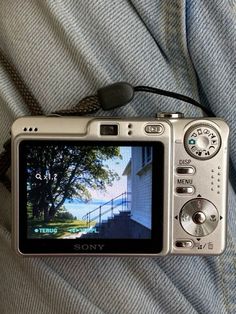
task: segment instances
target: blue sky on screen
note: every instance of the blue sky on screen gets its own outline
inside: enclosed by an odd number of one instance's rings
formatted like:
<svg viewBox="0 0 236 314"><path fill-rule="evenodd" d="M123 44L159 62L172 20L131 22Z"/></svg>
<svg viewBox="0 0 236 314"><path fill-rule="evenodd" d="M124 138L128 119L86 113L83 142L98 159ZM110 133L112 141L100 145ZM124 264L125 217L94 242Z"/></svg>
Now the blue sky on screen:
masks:
<svg viewBox="0 0 236 314"><path fill-rule="evenodd" d="M131 157L131 147L126 147L122 146L124 147L120 147L120 151L122 158L123 159L117 158L115 158L104 161L104 165L108 165L109 169L115 172L120 176L120 180L116 181L114 181L112 187L108 186L106 190L107 191L99 191L89 190L92 196L92 199L98 199L107 200L107 201L113 198L126 191L127 191L127 176L122 176L122 174Z"/></svg>

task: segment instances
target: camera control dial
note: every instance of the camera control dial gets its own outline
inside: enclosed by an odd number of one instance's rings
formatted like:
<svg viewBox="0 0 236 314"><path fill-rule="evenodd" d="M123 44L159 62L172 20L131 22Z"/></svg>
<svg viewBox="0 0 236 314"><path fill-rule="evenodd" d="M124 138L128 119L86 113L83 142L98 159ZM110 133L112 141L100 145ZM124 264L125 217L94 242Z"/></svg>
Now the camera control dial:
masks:
<svg viewBox="0 0 236 314"><path fill-rule="evenodd" d="M188 233L194 236L199 237L205 236L213 232L217 226L219 219L219 215L217 210L215 206L209 201L205 199L201 198L197 198L187 202L182 208L180 214L180 222L183 229Z"/></svg>
<svg viewBox="0 0 236 314"><path fill-rule="evenodd" d="M189 155L190 155L194 158L202 160L206 160L211 158L216 155L220 148L221 144L221 140L220 136L218 132L213 126L206 124L198 124L193 126L188 129L185 135L184 142L185 148Z"/></svg>

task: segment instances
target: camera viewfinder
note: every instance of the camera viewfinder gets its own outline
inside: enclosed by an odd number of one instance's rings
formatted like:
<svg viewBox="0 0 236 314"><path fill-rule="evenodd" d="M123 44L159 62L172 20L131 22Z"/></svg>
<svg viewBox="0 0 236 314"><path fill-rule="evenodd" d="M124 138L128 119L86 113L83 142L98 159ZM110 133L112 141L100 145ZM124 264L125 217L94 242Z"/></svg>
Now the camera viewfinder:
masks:
<svg viewBox="0 0 236 314"><path fill-rule="evenodd" d="M118 135L118 125L116 124L103 124L105 125L100 125L100 135L109 135L114 136Z"/></svg>

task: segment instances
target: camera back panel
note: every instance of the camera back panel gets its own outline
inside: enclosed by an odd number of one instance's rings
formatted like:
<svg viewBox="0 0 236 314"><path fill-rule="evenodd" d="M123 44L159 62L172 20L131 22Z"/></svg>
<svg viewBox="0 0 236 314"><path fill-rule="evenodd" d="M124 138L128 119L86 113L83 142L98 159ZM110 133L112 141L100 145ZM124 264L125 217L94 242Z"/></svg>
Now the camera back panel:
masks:
<svg viewBox="0 0 236 314"><path fill-rule="evenodd" d="M163 114L155 119L126 118L58 117L26 117L16 120L12 128L13 206L13 247L21 255L124 255L163 256L169 254L197 254L208 255L221 254L225 248L226 238L226 220L228 161L228 126L223 120L214 118L186 119L177 113ZM133 230L132 234L123 232L123 237L116 232L108 233L104 231L99 235L100 229L95 229L96 236L83 235L88 231L77 231L70 225L68 229L73 235L67 237L54 228L44 228L35 220L30 222L29 218L32 214L32 210L28 204L33 202L29 186L39 187L36 176L49 181L47 173L34 173L34 182L29 174L33 171L27 168L26 156L31 156L35 150L45 154L47 150L45 145L49 145L48 152L59 144L59 149L66 149L70 145L80 148L98 146L104 148L109 147L130 148L132 152L131 164L135 165L139 161L141 165L140 169L136 169L133 187L132 200L127 187L125 205L130 210L120 215L122 210L117 214L121 216L128 213L130 230ZM152 168L152 194L148 193L148 180L145 187L144 178L148 176ZM122 174L129 181L130 166L128 162ZM116 226L110 218L110 230L122 225L122 220ZM92 211L88 210L85 216L87 223ZM135 185L141 178L144 182L138 184L139 192ZM130 209L128 204L135 204L135 209ZM100 212L100 221L96 221L96 226L102 223ZM94 230L95 222L88 226ZM105 217L108 222L110 217ZM121 218L116 216L117 221ZM113 213L114 218L117 213Z"/></svg>

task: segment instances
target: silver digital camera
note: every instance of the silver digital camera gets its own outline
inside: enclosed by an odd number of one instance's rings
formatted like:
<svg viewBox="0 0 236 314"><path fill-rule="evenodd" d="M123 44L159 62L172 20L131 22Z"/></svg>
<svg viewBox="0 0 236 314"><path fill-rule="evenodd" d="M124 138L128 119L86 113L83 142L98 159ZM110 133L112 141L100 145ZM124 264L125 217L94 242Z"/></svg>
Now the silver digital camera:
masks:
<svg viewBox="0 0 236 314"><path fill-rule="evenodd" d="M181 113L159 113L156 118L147 119L137 118L63 117L24 117L15 121L12 127L13 231L13 247L20 255L97 255L164 256L169 254L196 255L217 255L224 251L226 243L226 225L228 162L228 144L229 128L223 120L218 118L184 118Z"/></svg>

